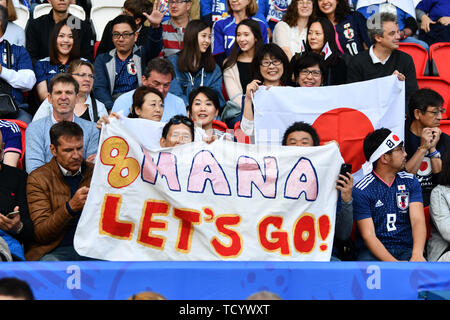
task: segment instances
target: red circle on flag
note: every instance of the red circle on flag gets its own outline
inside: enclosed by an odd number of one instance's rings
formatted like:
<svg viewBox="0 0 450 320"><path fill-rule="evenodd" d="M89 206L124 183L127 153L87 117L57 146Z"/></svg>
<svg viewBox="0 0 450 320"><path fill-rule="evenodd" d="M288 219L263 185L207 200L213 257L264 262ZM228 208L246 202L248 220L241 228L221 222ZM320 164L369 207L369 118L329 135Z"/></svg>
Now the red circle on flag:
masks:
<svg viewBox="0 0 450 320"><path fill-rule="evenodd" d="M420 166L420 171L425 171L428 167L428 163L426 161L422 161L421 165Z"/></svg>
<svg viewBox="0 0 450 320"><path fill-rule="evenodd" d="M398 136L394 135L393 134L393 138L395 141L399 141L400 140Z"/></svg>
<svg viewBox="0 0 450 320"><path fill-rule="evenodd" d="M363 151L363 141L367 134L374 131L374 128L369 118L363 113L357 110L349 108L336 108L320 115L313 124L320 138L322 145L327 142L334 140L339 144L340 150L345 162L352 164L352 173L358 171L366 160Z"/></svg>

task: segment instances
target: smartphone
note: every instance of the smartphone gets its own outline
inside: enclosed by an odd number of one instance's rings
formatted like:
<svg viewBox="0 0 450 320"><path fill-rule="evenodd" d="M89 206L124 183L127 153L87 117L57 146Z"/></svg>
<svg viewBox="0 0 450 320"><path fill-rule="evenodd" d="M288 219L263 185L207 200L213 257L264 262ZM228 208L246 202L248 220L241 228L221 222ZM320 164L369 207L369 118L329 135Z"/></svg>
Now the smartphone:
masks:
<svg viewBox="0 0 450 320"><path fill-rule="evenodd" d="M19 211L14 211L9 213L5 216L8 218L13 219L16 215L20 213Z"/></svg>
<svg viewBox="0 0 450 320"><path fill-rule="evenodd" d="M350 173L351 173L352 168L352 164L347 164L345 163L341 165L340 174L346 176L347 176L347 172Z"/></svg>

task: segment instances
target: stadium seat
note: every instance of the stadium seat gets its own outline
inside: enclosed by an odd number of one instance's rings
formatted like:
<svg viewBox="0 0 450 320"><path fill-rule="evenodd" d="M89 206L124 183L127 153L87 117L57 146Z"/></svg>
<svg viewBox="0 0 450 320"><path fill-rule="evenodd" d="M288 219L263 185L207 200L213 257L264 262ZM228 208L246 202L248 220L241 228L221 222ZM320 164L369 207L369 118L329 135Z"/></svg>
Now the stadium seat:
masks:
<svg viewBox="0 0 450 320"><path fill-rule="evenodd" d="M94 45L94 61L95 59L97 54L98 46L99 48L100 41L96 41Z"/></svg>
<svg viewBox="0 0 450 320"><path fill-rule="evenodd" d="M428 75L428 71L426 74L427 63L429 62L429 56L427 50L418 44L412 43L403 43L403 42L399 44L399 48L398 49L409 54L413 59L416 71L416 76L421 76Z"/></svg>
<svg viewBox="0 0 450 320"><path fill-rule="evenodd" d="M125 0L91 0L91 4L92 8L96 7L109 6L119 7L123 7Z"/></svg>
<svg viewBox="0 0 450 320"><path fill-rule="evenodd" d="M448 60L450 56L450 42L441 42L439 43L435 43L430 46L430 58L434 63L436 67L440 78L447 80L450 84L450 65Z"/></svg>
<svg viewBox="0 0 450 320"><path fill-rule="evenodd" d="M52 8L51 4L47 3L43 3L45 4L40 4L36 6L33 12L33 18L35 19L50 12ZM84 9L81 6L73 4L70 4L69 9L69 13L77 17L82 20L85 20L86 16Z"/></svg>
<svg viewBox="0 0 450 320"><path fill-rule="evenodd" d="M249 136L245 135L241 128L240 127L240 121L239 121L235 123L234 130L234 136L236 139L236 141L240 143L251 144L251 141Z"/></svg>
<svg viewBox="0 0 450 320"><path fill-rule="evenodd" d="M20 120L14 119L0 119L3 120L8 121L16 123L19 127L21 131L22 145L22 152L20 157L18 163L17 167L20 169L24 169L23 160L25 152L25 132L28 125L26 122Z"/></svg>
<svg viewBox="0 0 450 320"><path fill-rule="evenodd" d="M117 16L122 13L122 6L119 7L114 5L107 5L99 7L92 7L90 14L90 16L96 37L96 41L101 41L102 35L105 27L108 22L113 19Z"/></svg>
<svg viewBox="0 0 450 320"><path fill-rule="evenodd" d="M441 120L440 124L440 128L442 132L447 133L445 134L450 135L450 120Z"/></svg>
<svg viewBox="0 0 450 320"><path fill-rule="evenodd" d="M14 23L18 25L22 28L25 29L27 23L30 16L30 14L26 6L20 4L14 9L16 10L17 18L18 19L14 20Z"/></svg>
<svg viewBox="0 0 450 320"><path fill-rule="evenodd" d="M444 98L444 103L443 107L447 112L443 115L443 119L450 119L450 108L449 110L450 102L450 83L443 79L439 77L425 77L417 77L417 80L419 89L428 88L434 90L440 94Z"/></svg>
<svg viewBox="0 0 450 320"><path fill-rule="evenodd" d="M212 123L213 129L219 130L220 131L227 132L228 128L226 124L224 122L217 120L213 120Z"/></svg>

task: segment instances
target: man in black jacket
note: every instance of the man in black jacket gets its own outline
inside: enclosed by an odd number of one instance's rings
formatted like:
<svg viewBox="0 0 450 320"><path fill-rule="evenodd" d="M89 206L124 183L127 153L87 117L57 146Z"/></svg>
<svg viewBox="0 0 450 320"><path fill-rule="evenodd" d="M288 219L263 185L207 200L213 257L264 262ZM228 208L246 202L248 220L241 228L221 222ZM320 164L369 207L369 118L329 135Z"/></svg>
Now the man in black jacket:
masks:
<svg viewBox="0 0 450 320"><path fill-rule="evenodd" d="M49 38L56 23L66 19L69 26L78 33L78 35L80 42L81 57L93 61L93 52L95 40L92 29L91 24L76 17L68 13L68 10L71 0L47 0L52 5L52 9L48 14L41 16L36 19L30 19L27 24L26 29L26 48L29 53L32 60L33 64L38 60L49 56L49 50L50 40Z"/></svg>

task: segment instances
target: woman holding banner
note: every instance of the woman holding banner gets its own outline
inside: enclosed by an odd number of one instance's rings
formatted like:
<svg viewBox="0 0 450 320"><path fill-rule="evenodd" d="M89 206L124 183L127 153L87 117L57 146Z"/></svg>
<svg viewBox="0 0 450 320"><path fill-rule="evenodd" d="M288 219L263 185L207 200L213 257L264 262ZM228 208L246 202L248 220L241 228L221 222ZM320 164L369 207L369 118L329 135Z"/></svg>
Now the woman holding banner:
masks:
<svg viewBox="0 0 450 320"><path fill-rule="evenodd" d="M133 102L130 113L128 117L131 118L140 118L154 121L159 122L162 118L164 106L163 104L164 98L161 92L154 88L145 86L141 86L136 89L133 95Z"/></svg>
<svg viewBox="0 0 450 320"><path fill-rule="evenodd" d="M243 132L248 136L254 136L254 125L253 94L258 90L261 85L265 86L267 90L274 86L283 86L288 83L290 74L289 60L284 51L277 44L270 43L263 46L256 53L251 65L251 75L254 80L247 85L241 122L240 126Z"/></svg>
<svg viewBox="0 0 450 320"><path fill-rule="evenodd" d="M189 104L187 108L187 112L189 116L194 122L195 125L202 128L208 137L216 136L216 138L220 139L224 138L233 142L233 137L229 134L223 131L214 128L213 123L216 122L220 122L224 128L226 126L225 123L214 119L218 116L220 109L219 99L215 91L211 88L202 86L192 91L189 97Z"/></svg>

